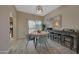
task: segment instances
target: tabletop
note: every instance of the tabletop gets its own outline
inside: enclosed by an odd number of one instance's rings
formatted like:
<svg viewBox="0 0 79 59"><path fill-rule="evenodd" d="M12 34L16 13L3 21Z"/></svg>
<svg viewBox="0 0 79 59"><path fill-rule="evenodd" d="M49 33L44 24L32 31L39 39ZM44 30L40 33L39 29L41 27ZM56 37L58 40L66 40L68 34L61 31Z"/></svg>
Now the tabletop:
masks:
<svg viewBox="0 0 79 59"><path fill-rule="evenodd" d="M39 32L35 32L29 33L32 35L38 35L36 36L42 35L46 35L50 32L41 31L39 34Z"/></svg>

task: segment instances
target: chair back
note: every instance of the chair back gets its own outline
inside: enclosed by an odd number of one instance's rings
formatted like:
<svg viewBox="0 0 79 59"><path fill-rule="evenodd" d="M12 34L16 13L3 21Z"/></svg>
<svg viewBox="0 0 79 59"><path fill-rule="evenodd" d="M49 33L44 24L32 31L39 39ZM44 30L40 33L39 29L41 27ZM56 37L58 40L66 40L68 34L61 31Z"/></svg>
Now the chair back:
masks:
<svg viewBox="0 0 79 59"><path fill-rule="evenodd" d="M39 40L38 38L39 43L43 43L47 42L48 36L49 35L43 35L39 36Z"/></svg>
<svg viewBox="0 0 79 59"><path fill-rule="evenodd" d="M34 40L35 38L33 35L29 34L27 34L26 37L27 40Z"/></svg>

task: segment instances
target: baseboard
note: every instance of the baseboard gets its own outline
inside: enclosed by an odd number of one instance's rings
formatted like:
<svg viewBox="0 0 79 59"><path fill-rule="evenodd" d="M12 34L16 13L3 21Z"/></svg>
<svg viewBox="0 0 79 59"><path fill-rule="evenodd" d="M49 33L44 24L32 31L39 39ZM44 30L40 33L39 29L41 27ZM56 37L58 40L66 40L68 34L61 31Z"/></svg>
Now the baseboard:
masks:
<svg viewBox="0 0 79 59"><path fill-rule="evenodd" d="M25 39L25 36L21 37L18 37L18 39Z"/></svg>
<svg viewBox="0 0 79 59"><path fill-rule="evenodd" d="M0 54L8 54L8 51L0 51Z"/></svg>

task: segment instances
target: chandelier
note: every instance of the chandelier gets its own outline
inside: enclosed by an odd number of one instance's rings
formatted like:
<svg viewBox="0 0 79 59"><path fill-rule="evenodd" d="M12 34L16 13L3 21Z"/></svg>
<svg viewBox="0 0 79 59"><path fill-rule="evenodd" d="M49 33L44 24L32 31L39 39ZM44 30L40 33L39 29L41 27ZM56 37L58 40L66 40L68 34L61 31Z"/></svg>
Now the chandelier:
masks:
<svg viewBox="0 0 79 59"><path fill-rule="evenodd" d="M36 5L36 10L37 14L40 14L44 11L43 10L42 6L38 5L37 7Z"/></svg>

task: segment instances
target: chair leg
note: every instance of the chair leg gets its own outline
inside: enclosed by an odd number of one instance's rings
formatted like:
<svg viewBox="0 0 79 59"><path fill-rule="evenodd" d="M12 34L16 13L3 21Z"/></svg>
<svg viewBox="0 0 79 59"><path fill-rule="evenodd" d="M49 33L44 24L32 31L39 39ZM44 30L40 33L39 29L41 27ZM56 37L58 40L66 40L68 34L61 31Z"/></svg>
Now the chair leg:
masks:
<svg viewBox="0 0 79 59"><path fill-rule="evenodd" d="M27 41L26 46L27 47L29 42L30 41Z"/></svg>
<svg viewBox="0 0 79 59"><path fill-rule="evenodd" d="M45 42L45 46L48 50L47 44Z"/></svg>
<svg viewBox="0 0 79 59"><path fill-rule="evenodd" d="M34 44L36 49L37 47L37 40L35 41L34 39Z"/></svg>
<svg viewBox="0 0 79 59"><path fill-rule="evenodd" d="M45 43L46 50L50 53L51 53L49 50L48 45L47 47L47 43Z"/></svg>

